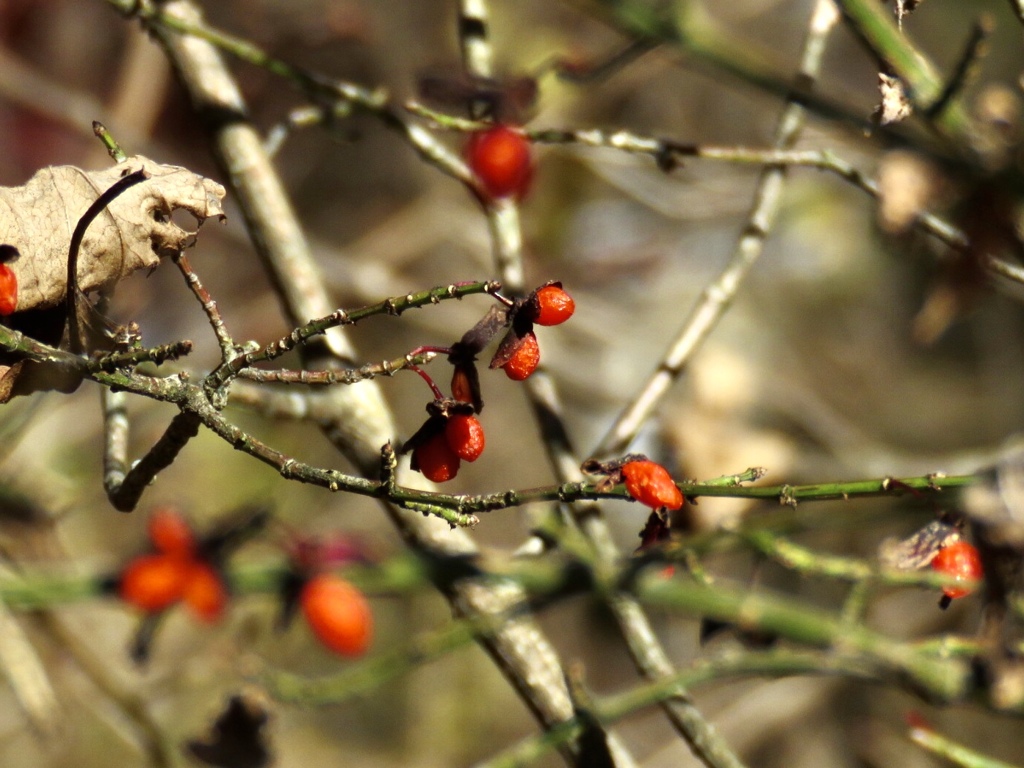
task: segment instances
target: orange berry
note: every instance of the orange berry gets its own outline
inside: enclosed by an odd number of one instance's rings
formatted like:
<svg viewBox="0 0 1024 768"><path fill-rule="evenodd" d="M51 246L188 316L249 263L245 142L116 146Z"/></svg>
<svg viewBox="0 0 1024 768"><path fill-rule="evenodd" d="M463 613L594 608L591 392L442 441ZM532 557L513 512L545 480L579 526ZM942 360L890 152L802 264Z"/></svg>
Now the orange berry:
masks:
<svg viewBox="0 0 1024 768"><path fill-rule="evenodd" d="M322 644L335 653L347 656L357 656L364 653L372 639L373 621L369 605L362 593L354 586L340 578L329 574L321 574L310 579L303 587L299 598L302 612L312 631Z"/></svg>
<svg viewBox="0 0 1024 768"><path fill-rule="evenodd" d="M118 588L121 599L147 612L155 613L166 609L183 597L190 564L179 559L162 554L149 554L137 557L130 562L121 573Z"/></svg>
<svg viewBox="0 0 1024 768"><path fill-rule="evenodd" d="M626 463L621 469L627 491L635 500L653 508L665 507L672 510L679 509L683 503L683 495L665 468L655 462L647 460L638 460Z"/></svg>
<svg viewBox="0 0 1024 768"><path fill-rule="evenodd" d="M478 458L484 449L485 445L484 431L478 419L474 416L468 414L456 413L449 418L445 427L445 437L450 448L461 459L472 462Z"/></svg>
<svg viewBox="0 0 1024 768"><path fill-rule="evenodd" d="M517 381L525 380L533 373L539 364L540 354L539 345L535 335L531 330L521 338L520 343L506 363L502 367L510 379Z"/></svg>
<svg viewBox="0 0 1024 768"><path fill-rule="evenodd" d="M461 461L459 455L455 453L449 445L445 432L439 432L412 450L412 468L421 472L427 479L438 483L447 481L455 477L459 469Z"/></svg>
<svg viewBox="0 0 1024 768"><path fill-rule="evenodd" d="M538 289L535 294L536 308L534 322L539 325L546 326L551 326L563 323L573 315L575 307L574 301L568 293L563 290L559 284L550 284Z"/></svg>
<svg viewBox="0 0 1024 768"><path fill-rule="evenodd" d="M17 294L18 290L17 279L15 274L8 265L0 263L0 315L9 315L13 313L17 306Z"/></svg>
<svg viewBox="0 0 1024 768"><path fill-rule="evenodd" d="M522 197L527 191L532 175L530 144L520 133L506 126L500 124L472 134L465 150L466 160L485 192L494 199L512 196Z"/></svg>
<svg viewBox="0 0 1024 768"><path fill-rule="evenodd" d="M194 561L189 564L182 598L196 616L207 623L213 623L221 617L227 604L228 596L222 578L215 568L207 563L200 561Z"/></svg>
<svg viewBox="0 0 1024 768"><path fill-rule="evenodd" d="M983 568L978 550L970 542L959 540L939 550L931 562L931 566L935 571L954 577L957 582L975 581L981 579L983 575ZM942 593L949 599L954 599L966 596L973 591L973 587L945 586Z"/></svg>
<svg viewBox="0 0 1024 768"><path fill-rule="evenodd" d="M195 536L190 526L180 513L170 507L160 507L152 512L148 522L148 531L150 539L156 549L164 554L187 558L193 556L196 545Z"/></svg>

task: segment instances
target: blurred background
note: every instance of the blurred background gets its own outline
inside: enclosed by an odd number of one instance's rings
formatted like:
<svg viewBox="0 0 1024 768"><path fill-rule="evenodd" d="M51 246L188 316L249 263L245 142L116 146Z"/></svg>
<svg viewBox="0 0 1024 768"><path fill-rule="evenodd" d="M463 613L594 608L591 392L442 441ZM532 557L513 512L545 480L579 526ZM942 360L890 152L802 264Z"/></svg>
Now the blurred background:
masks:
<svg viewBox="0 0 1024 768"><path fill-rule="evenodd" d="M663 461L676 477L711 478L762 465L773 484L974 471L1024 425L1024 313L1013 287L986 284L934 342L915 342L915 320L944 273L945 249L920 234L883 234L873 200L831 174L793 168L775 231L734 304L633 447ZM529 286L560 279L578 304L573 321L542 333L543 362L556 379L572 442L584 458L655 367L701 294L729 260L746 221L759 168L696 160L663 174L650 158L569 146L538 146L535 183L522 208ZM152 764L136 709L144 708L165 738L177 743L203 733L228 697L265 666L320 676L342 667L299 626L273 633L274 599L240 600L227 621L211 630L175 613L160 633L150 665L139 671L124 652L137 618L113 601L87 602L23 621L59 693L64 720L58 738L41 739L29 729L10 692L0 685L0 756L10 768ZM102 120L127 149L225 182L158 46L101 0L0 0L0 185L17 186L47 164L102 168L111 162L90 129ZM376 119L365 115L290 136L275 158L338 306L350 308L446 283L495 277L485 216L462 185L429 166ZM710 145L770 147L781 101L664 46L590 84L567 84L549 71L554 59L602 60L627 41L582 2L495 1L490 4L495 58L504 72L539 76L539 104L530 128L608 128ZM466 766L536 730L528 712L486 656L476 647L449 655L344 706L313 709L273 705L268 730L279 765ZM694 693L703 710L751 766L937 766L903 738L902 714L915 708L950 735L1009 761L1024 753L1018 724L972 708L933 709L902 693L841 680L793 679L709 686ZM87 384L71 395L47 394L2 406L1 480L53 512L47 524L0 521L9 567L90 573L113 569L145 544L144 516L114 513L103 492L99 394ZM387 88L397 103L415 96L420 73L460 63L452 0L223 0L205 5L207 20L285 60L336 78ZM200 527L239 504L267 500L287 528L312 533L347 532L380 558L402 551L402 543L374 503L283 481L276 473L203 432L144 496L144 505L178 504ZM289 330L230 196L227 224L205 226L190 257L236 338L268 342ZM931 0L906 21L907 32L944 72L951 72L977 14L991 12L996 27L965 100L970 107L997 89L1015 101L1024 64L1020 24L1006 2ZM498 373L483 372L488 453L450 484L453 492L481 493L554 481L522 391ZM871 557L885 536L908 534L934 515L929 504L906 499L802 505L794 517L800 542L824 551ZM198 345L187 366L202 372L219 354L205 317L174 268L132 277L115 295L114 315L139 322L148 346L188 337ZM637 680L607 610L581 597L540 616L566 663L581 661L596 693L622 691ZM813 0L703 3L713 22L788 77L796 70ZM420 344L451 344L487 310L488 298L472 297L396 317L372 318L350 334L364 362L394 359ZM981 607L969 598L940 613L930 592L895 589L873 597L868 625L895 637L974 631ZM877 104L877 65L842 24L831 37L818 89L865 119ZM451 612L439 595L375 596L378 652L446 622ZM856 127L811 116L798 146L832 150L871 175L887 160L888 147ZM617 729L645 767L698 765L657 711L622 722ZM348 468L312 424L272 424L242 411L231 417L284 452L320 466ZM256 125L267 132L303 103L296 90L264 71L232 61ZM654 619L673 660L682 667L701 654L736 650L729 636L700 649L695 620L665 615ZM429 393L417 376L400 375L381 383L404 439L420 425ZM758 582L835 611L844 589L767 566L756 568ZM511 552L530 533L531 512L521 509L486 516L473 534L486 549ZM133 400L133 452L139 456L161 434L175 409ZM774 507L702 499L687 523L701 531ZM646 514L637 505L604 505L624 553L631 552ZM708 572L742 586L756 573L753 557L736 551L706 558ZM938 185L937 209L954 216L962 190L953 178ZM268 557L273 546L255 543L241 557ZM439 134L455 149L461 136Z"/></svg>

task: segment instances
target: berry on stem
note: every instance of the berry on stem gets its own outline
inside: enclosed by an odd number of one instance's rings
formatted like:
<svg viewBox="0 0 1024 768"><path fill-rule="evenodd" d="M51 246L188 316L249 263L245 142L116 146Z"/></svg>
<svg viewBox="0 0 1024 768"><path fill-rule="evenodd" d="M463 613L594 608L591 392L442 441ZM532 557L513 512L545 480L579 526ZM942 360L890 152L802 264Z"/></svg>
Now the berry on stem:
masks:
<svg viewBox="0 0 1024 768"><path fill-rule="evenodd" d="M322 644L335 653L346 656L357 656L364 653L372 638L373 625L372 616L368 603L362 593L350 583L336 576L328 574L312 576L303 586L300 597L301 610L312 631Z"/></svg>
<svg viewBox="0 0 1024 768"><path fill-rule="evenodd" d="M479 181L482 188L490 198L496 199L514 196L521 199L527 191L532 177L532 166L529 142L518 132L507 126L499 124L472 134L466 146L465 155L467 163Z"/></svg>
<svg viewBox="0 0 1024 768"><path fill-rule="evenodd" d="M539 345L535 334L531 331L523 335L508 360L501 365L507 376L512 380L521 381L529 377L536 369L539 363L540 355Z"/></svg>
<svg viewBox="0 0 1024 768"><path fill-rule="evenodd" d="M683 504L683 495L666 469L653 461L644 459L626 462L620 469L628 492L634 499L655 509L665 507L671 510L679 509Z"/></svg>
<svg viewBox="0 0 1024 768"><path fill-rule="evenodd" d="M188 562L163 554L145 554L137 557L130 562L121 573L118 585L118 593L122 600L148 613L156 613L166 609L183 597L189 568Z"/></svg>
<svg viewBox="0 0 1024 768"><path fill-rule="evenodd" d="M445 430L436 433L414 448L412 454L411 465L413 470L420 471L427 479L438 483L447 481L455 477L459 469L461 461L459 455L450 447Z"/></svg>
<svg viewBox="0 0 1024 768"><path fill-rule="evenodd" d="M548 326L559 325L567 320L573 315L575 308L575 303L569 294L562 289L561 283L555 282L541 287L535 291L531 300L533 320L537 325Z"/></svg>
<svg viewBox="0 0 1024 768"><path fill-rule="evenodd" d="M471 462L475 461L481 454L485 446L485 440L483 428L478 419L473 415L461 413L456 413L449 417L445 429L445 437L449 447L459 458Z"/></svg>
<svg viewBox="0 0 1024 768"><path fill-rule="evenodd" d="M983 577L983 568L980 556L976 547L965 540L960 540L941 548L930 563L934 571L954 577L957 582L964 582L977 581ZM955 599L966 596L973 591L973 587L951 585L943 587L944 599Z"/></svg>

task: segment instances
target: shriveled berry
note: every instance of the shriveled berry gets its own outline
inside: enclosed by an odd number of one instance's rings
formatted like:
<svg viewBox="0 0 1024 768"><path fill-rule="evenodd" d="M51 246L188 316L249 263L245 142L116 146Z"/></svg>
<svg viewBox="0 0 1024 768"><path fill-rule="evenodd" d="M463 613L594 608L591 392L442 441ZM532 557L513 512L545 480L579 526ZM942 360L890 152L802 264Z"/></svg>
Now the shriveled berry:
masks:
<svg viewBox="0 0 1024 768"><path fill-rule="evenodd" d="M148 533L153 546L160 552L169 555L188 558L194 556L196 545L195 535L190 526L180 513L170 507L162 507L153 511L148 522Z"/></svg>
<svg viewBox="0 0 1024 768"><path fill-rule="evenodd" d="M521 197L527 192L532 176L530 144L520 133L506 126L500 124L472 134L468 143L465 154L467 162L485 192L494 199L512 196Z"/></svg>
<svg viewBox="0 0 1024 768"><path fill-rule="evenodd" d="M369 605L362 593L350 583L338 577L328 574L320 574L312 578L303 586L300 596L301 610L311 630L323 645L335 653L346 656L358 656L365 652L372 640L373 622Z"/></svg>
<svg viewBox="0 0 1024 768"><path fill-rule="evenodd" d="M452 376L451 385L452 398L457 401L471 404L475 412L481 412L483 405L477 370L473 361L456 363Z"/></svg>
<svg viewBox="0 0 1024 768"><path fill-rule="evenodd" d="M137 557L130 562L121 573L118 589L121 599L147 612L153 613L165 610L183 597L190 564L182 560L162 554L149 554Z"/></svg>
<svg viewBox="0 0 1024 768"><path fill-rule="evenodd" d="M456 367L453 373L451 385L452 398L460 402L473 403L473 394L471 385L468 374L462 368Z"/></svg>
<svg viewBox="0 0 1024 768"><path fill-rule="evenodd" d="M189 564L183 595L184 601L196 616L207 623L212 623L216 621L222 616L228 600L227 591L220 575L210 564L200 561L194 561Z"/></svg>
<svg viewBox="0 0 1024 768"><path fill-rule="evenodd" d="M537 325L552 326L563 323L573 315L575 308L575 302L568 293L563 290L559 284L550 284L538 289L535 295L536 307L534 321Z"/></svg>
<svg viewBox="0 0 1024 768"><path fill-rule="evenodd" d="M461 461L459 455L455 453L449 445L445 432L440 432L428 439L413 450L412 457L412 468L421 472L427 479L438 483L447 481L455 477L459 469Z"/></svg>
<svg viewBox="0 0 1024 768"><path fill-rule="evenodd" d="M622 466L621 470L628 493L636 500L655 509L665 507L671 510L679 509L683 503L683 495L665 468L650 460L629 461Z"/></svg>
<svg viewBox="0 0 1024 768"><path fill-rule="evenodd" d="M931 567L936 571L954 577L957 582L964 582L977 581L983 577L983 568L980 556L976 547L967 541L959 540L941 549L935 556L931 562ZM943 593L946 598L954 599L966 596L973 591L973 587L951 585L943 588Z"/></svg>
<svg viewBox="0 0 1024 768"><path fill-rule="evenodd" d="M0 315L9 315L13 313L17 306L18 291L17 278L14 272L8 265L0 263Z"/></svg>
<svg viewBox="0 0 1024 768"><path fill-rule="evenodd" d="M517 381L525 380L535 371L539 363L540 355L539 345L535 334L531 331L523 335L519 344L507 362L502 367L510 379Z"/></svg>
<svg viewBox="0 0 1024 768"><path fill-rule="evenodd" d="M476 417L468 414L456 413L449 418L445 428L445 435L448 445L459 458L471 462L475 461L481 454L485 446L485 438L482 426Z"/></svg>

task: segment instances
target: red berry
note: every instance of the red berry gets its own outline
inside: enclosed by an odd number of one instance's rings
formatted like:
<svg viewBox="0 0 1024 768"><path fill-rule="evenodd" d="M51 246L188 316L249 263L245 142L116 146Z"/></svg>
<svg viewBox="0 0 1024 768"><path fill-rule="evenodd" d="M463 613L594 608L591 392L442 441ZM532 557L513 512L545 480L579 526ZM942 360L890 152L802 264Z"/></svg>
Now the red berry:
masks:
<svg viewBox="0 0 1024 768"><path fill-rule="evenodd" d="M532 374L539 364L540 352L538 343L535 334L531 331L524 335L510 358L502 367L510 379L517 381L525 380Z"/></svg>
<svg viewBox="0 0 1024 768"><path fill-rule="evenodd" d="M153 511L148 522L148 530L150 539L156 549L164 554L187 558L192 557L196 548L195 536L187 521L174 509L170 507L162 507Z"/></svg>
<svg viewBox="0 0 1024 768"><path fill-rule="evenodd" d="M210 564L200 561L194 561L189 564L183 595L183 599L196 616L202 620L209 623L217 621L222 615L227 604L227 592L220 575Z"/></svg>
<svg viewBox="0 0 1024 768"><path fill-rule="evenodd" d="M936 571L954 577L957 582L975 581L981 579L983 575L983 568L978 550L969 542L961 540L942 548L931 561L931 567ZM966 596L973 591L973 587L947 586L943 588L943 593L947 598L954 599Z"/></svg>
<svg viewBox="0 0 1024 768"><path fill-rule="evenodd" d="M679 509L683 503L683 495L665 468L654 462L647 460L638 460L626 463L621 469L627 491L635 500L653 508L665 507L672 510Z"/></svg>
<svg viewBox="0 0 1024 768"><path fill-rule="evenodd" d="M461 462L458 454L453 451L448 442L444 431L432 436L412 450L412 468L421 472L427 479L438 483L448 481L456 476Z"/></svg>
<svg viewBox="0 0 1024 768"><path fill-rule="evenodd" d="M149 554L137 557L128 564L121 574L118 588L121 599L147 612L158 612L166 609L183 597L190 564L180 559L161 554Z"/></svg>
<svg viewBox="0 0 1024 768"><path fill-rule="evenodd" d="M0 264L0 315L9 315L13 313L17 306L17 294L18 288L16 275L7 264Z"/></svg>
<svg viewBox="0 0 1024 768"><path fill-rule="evenodd" d="M466 148L466 160L485 192L492 198L502 198L511 196L522 197L526 192L532 177L530 144L520 133L504 125L495 126L472 134Z"/></svg>
<svg viewBox="0 0 1024 768"><path fill-rule="evenodd" d="M445 429L445 435L448 445L459 458L471 462L475 461L481 454L485 446L485 438L482 426L476 417L468 414L456 413L448 419Z"/></svg>
<svg viewBox="0 0 1024 768"><path fill-rule="evenodd" d="M362 593L351 584L333 575L323 574L312 577L303 587L300 596L300 603L303 614L312 631L324 646L336 653L347 656L357 656L363 654L371 642L373 626L372 616L368 603Z"/></svg>
<svg viewBox="0 0 1024 768"><path fill-rule="evenodd" d="M575 303L569 294L563 290L559 284L550 284L538 289L535 294L536 307L534 322L539 325L550 326L561 324L571 317L575 309Z"/></svg>

